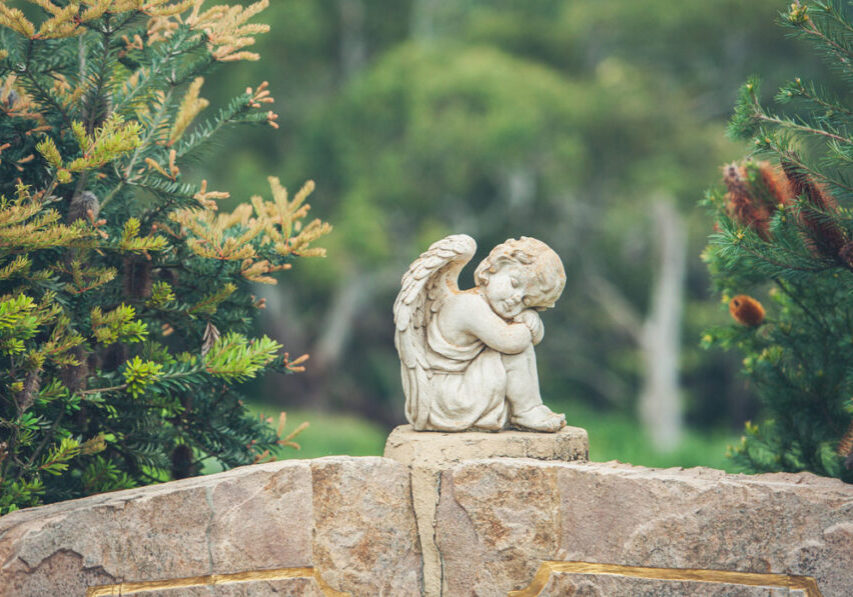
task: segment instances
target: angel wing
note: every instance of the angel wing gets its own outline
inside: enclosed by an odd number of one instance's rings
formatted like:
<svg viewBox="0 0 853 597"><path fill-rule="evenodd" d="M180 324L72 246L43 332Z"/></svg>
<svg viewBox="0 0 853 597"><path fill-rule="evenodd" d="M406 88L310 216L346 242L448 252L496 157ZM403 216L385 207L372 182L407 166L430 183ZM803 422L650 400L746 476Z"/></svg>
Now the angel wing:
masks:
<svg viewBox="0 0 853 597"><path fill-rule="evenodd" d="M401 360L401 374L406 403L406 417L415 429L423 429L428 421L430 406L429 387L430 367L427 357L426 331L431 317L440 308L446 297L458 291L458 274L476 253L476 242L470 236L458 234L446 237L434 243L413 262L402 278L401 288L393 307L395 326L395 345Z"/></svg>

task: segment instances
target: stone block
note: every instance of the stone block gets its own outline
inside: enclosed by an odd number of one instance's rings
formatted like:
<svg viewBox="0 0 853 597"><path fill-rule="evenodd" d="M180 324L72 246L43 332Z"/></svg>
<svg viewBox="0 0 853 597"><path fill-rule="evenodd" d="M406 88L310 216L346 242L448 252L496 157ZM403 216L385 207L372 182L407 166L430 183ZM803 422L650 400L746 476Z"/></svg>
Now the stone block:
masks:
<svg viewBox="0 0 853 597"><path fill-rule="evenodd" d="M436 543L436 512L442 471L468 460L490 458L533 458L550 461L586 460L588 456L588 438L586 430L574 427L566 427L555 433L543 433L509 430L497 432L455 432L415 431L410 424L398 427L390 434L385 447L385 456L407 465L410 469L413 505L423 556L424 597L437 597L442 594L442 580L445 573ZM549 534L555 533L555 520L550 520L552 528L545 530L548 524L540 525L543 531ZM534 518L538 512L536 503L531 503L527 506ZM499 488L493 488L493 492L499 492Z"/></svg>
<svg viewBox="0 0 853 597"><path fill-rule="evenodd" d="M20 597L54 595L82 597L95 586L104 587L99 595L118 594L121 583L136 583L133 594L209 594L224 595L348 593L354 595L419 594L421 578L419 549L406 467L386 459L337 457L310 461L286 461L243 467L224 473L102 495L15 512L0 518L0 595ZM251 574L282 570L271 578L253 578ZM165 582L145 590L138 583ZM250 578L238 579L241 573L250 573ZM180 583L171 589L167 580Z"/></svg>
<svg viewBox="0 0 853 597"><path fill-rule="evenodd" d="M323 571L323 577L332 588L358 595L419 595L421 591L421 556L411 499L410 481L407 469L394 461L381 458L362 458L335 457L312 460L314 535L313 542L314 565Z"/></svg>
<svg viewBox="0 0 853 597"><path fill-rule="evenodd" d="M708 469L679 469L657 470L611 463L568 463L497 459L464 462L442 472L439 504L435 522L435 538L443 566L443 595L501 595L528 587L543 561L574 561L649 567L769 573L813 577L825 597L846 597L853 593L853 488L841 482L808 474L732 475ZM624 593L568 578L552 581L594 587L576 594L592 595L657 593L642 580L621 579L638 587ZM617 581L598 578L597 583ZM754 589L741 588L747 596Z"/></svg>
<svg viewBox="0 0 853 597"><path fill-rule="evenodd" d="M416 431L409 425L402 425L394 429L386 441L384 456L408 465L445 467L451 464L467 460L504 457L509 458L531 458L543 460L571 461L588 459L588 436L585 429L567 426L555 433L545 433L511 430L496 432L478 432L474 431L456 432Z"/></svg>

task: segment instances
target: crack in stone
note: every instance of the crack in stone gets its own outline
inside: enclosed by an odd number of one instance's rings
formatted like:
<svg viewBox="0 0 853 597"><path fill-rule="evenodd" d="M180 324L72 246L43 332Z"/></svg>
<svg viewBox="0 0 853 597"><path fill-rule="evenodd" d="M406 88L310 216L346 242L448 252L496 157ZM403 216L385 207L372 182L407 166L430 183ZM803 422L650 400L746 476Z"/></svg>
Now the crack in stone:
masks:
<svg viewBox="0 0 853 597"><path fill-rule="evenodd" d="M439 503L441 499L442 481L443 476L441 470L436 474L435 495L435 513L433 522L432 537L433 544L439 560L439 575L440 591L443 596L444 592L445 566L445 560L444 555L439 547L437 537L437 526L436 521L438 514Z"/></svg>
<svg viewBox="0 0 853 597"><path fill-rule="evenodd" d="M209 485L205 487L205 498L210 510L210 517L205 532L206 544L208 553L209 567L209 573L214 575L214 563L213 548L211 539L211 535L216 515L215 508L212 495L213 491L213 487Z"/></svg>

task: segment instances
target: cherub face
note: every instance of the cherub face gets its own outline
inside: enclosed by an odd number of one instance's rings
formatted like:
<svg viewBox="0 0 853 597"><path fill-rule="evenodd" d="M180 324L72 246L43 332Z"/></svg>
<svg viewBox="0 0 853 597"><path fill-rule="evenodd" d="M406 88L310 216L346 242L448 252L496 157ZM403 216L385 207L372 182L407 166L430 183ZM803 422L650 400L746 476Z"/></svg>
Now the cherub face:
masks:
<svg viewBox="0 0 853 597"><path fill-rule="evenodd" d="M520 314L526 307L523 301L526 293L528 277L521 265L505 264L496 272L490 275L487 283L483 289L483 294L494 312L505 319L510 320Z"/></svg>

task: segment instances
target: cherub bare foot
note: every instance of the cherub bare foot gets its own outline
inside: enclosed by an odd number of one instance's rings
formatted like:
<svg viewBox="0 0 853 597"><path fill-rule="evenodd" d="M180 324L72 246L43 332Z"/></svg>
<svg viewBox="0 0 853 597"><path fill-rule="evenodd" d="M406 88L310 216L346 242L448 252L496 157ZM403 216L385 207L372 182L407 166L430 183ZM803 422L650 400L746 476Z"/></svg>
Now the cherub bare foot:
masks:
<svg viewBox="0 0 853 597"><path fill-rule="evenodd" d="M566 424L565 415L552 412L545 404L541 404L522 413L513 415L510 420L512 425L526 429L544 432L556 432L563 428Z"/></svg>

